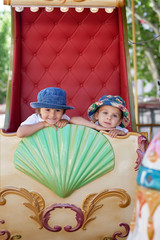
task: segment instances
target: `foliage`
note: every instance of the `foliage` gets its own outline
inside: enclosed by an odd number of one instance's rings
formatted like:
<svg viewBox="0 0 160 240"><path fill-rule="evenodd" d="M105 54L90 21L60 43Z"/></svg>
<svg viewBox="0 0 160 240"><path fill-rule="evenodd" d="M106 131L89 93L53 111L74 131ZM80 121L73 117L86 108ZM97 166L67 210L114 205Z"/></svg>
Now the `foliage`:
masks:
<svg viewBox="0 0 160 240"><path fill-rule="evenodd" d="M147 0L143 1L138 0L134 0L135 10L136 35L136 42L140 42L142 44L136 44L137 58L137 79L142 79L145 86L145 82L153 82L153 89L148 95L157 97L157 82L160 77L160 53L159 55L160 49L160 37L156 37L160 34L160 9L159 0ZM132 17L131 0L127 0L127 22L129 39L132 40ZM131 65L133 68L133 46L131 43L129 46L130 50L131 60Z"/></svg>
<svg viewBox="0 0 160 240"><path fill-rule="evenodd" d="M11 33L10 26L11 26L10 21L10 13L5 11L6 12L0 12L0 103L4 103L5 102L7 87L8 76L9 68L9 63L10 39L10 31Z"/></svg>

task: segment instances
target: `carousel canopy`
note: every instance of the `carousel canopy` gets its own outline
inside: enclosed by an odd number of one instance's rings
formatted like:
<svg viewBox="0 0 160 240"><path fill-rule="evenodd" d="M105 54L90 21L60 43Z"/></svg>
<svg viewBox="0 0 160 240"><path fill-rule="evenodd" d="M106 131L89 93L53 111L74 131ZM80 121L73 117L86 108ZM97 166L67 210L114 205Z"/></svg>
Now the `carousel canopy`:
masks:
<svg viewBox="0 0 160 240"><path fill-rule="evenodd" d="M109 8L118 7L123 7L125 4L125 0L4 0L4 5L19 6L24 6L29 7L33 6L46 7L60 7L64 6L71 7L83 7L87 8L94 7L102 8L111 7Z"/></svg>

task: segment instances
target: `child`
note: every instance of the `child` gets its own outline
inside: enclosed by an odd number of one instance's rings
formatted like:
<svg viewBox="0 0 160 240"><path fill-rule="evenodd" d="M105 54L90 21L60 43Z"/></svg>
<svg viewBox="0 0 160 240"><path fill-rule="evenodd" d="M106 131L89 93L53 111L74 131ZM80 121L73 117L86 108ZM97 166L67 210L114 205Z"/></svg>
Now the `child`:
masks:
<svg viewBox="0 0 160 240"><path fill-rule="evenodd" d="M70 123L82 125L93 128L94 129L99 131L102 130L107 130L110 136L113 137L127 135L125 134L129 131L124 127L127 127L130 121L129 114L128 110L126 109L124 100L119 96L105 95L99 99L100 100L96 102L91 105L88 110L88 115L91 122L83 118L79 117L72 117L70 121Z"/></svg>
<svg viewBox="0 0 160 240"><path fill-rule="evenodd" d="M65 113L66 109L74 109L74 107L68 106L66 104L66 93L63 89L53 87L49 87L49 88L44 89L39 92L37 97L38 101L30 103L31 107L36 109L36 113L30 116L23 122L21 124L17 131L17 136L20 137L26 137L30 135L43 128L51 126L57 130L56 125L59 129L60 128L64 127L70 120L70 119Z"/></svg>

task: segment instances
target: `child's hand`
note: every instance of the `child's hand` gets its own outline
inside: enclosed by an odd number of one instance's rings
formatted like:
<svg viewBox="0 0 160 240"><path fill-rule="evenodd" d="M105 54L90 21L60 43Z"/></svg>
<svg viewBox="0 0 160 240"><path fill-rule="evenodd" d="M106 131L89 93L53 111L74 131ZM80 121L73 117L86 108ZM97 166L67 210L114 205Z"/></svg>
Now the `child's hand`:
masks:
<svg viewBox="0 0 160 240"><path fill-rule="evenodd" d="M59 128L63 128L64 127L69 123L68 120L64 119L59 120L56 124L57 127Z"/></svg>
<svg viewBox="0 0 160 240"><path fill-rule="evenodd" d="M110 130L109 130L108 134L113 138L114 138L118 136L122 136L126 135L126 133L122 131L115 128Z"/></svg>
<svg viewBox="0 0 160 240"><path fill-rule="evenodd" d="M44 128L47 127L53 127L56 131L57 129L57 127L53 124L49 124L49 123L44 121L43 124L44 122Z"/></svg>

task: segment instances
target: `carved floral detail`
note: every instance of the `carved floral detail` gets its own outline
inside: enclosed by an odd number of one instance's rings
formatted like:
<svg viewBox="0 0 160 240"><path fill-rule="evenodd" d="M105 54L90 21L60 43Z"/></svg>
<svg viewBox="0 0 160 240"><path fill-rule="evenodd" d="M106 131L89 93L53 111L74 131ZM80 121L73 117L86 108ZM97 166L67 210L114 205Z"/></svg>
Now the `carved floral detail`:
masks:
<svg viewBox="0 0 160 240"><path fill-rule="evenodd" d="M6 230L0 230L0 236L2 236L6 235L6 238L2 239L4 240L8 240L10 237L10 232ZM0 219L0 223L3 224L5 223L5 221Z"/></svg>
<svg viewBox="0 0 160 240"><path fill-rule="evenodd" d="M147 139L146 137L141 135L141 136L138 137L138 148L136 152L137 152L138 157L136 161L136 165L134 169L135 169L136 172L138 170L140 165L141 165L144 155L145 151L146 151L147 143Z"/></svg>
<svg viewBox="0 0 160 240"><path fill-rule="evenodd" d="M68 232L73 232L78 230L82 226L84 221L84 217L83 213L81 209L72 204L52 204L52 205L46 208L43 213L42 218L42 222L44 227L48 230L54 232L58 232L62 230L61 226L55 225L55 226L51 228L48 224L48 222L50 218L50 212L54 210L56 209L54 208L69 208L77 213L76 214L77 225L73 228L72 227L68 225L64 227L64 230Z"/></svg>
<svg viewBox="0 0 160 240"><path fill-rule="evenodd" d="M130 197L126 191L122 189L107 189L103 191L97 194L97 193L92 194L88 195L84 201L83 202L82 208L84 212L84 223L82 227L83 230L85 230L88 223L96 218L95 216L91 217L94 212L99 209L102 208L103 204L98 204L99 201L107 197L116 197L120 198L119 206L122 208L123 208L127 207L130 203Z"/></svg>
<svg viewBox="0 0 160 240"><path fill-rule="evenodd" d="M120 227L123 226L125 227L126 232L123 236L122 234L123 233L118 231L114 233L112 237L106 237L102 240L117 240L116 236L118 236L120 238L126 238L128 236L130 229L129 225L126 223L120 223L119 225Z"/></svg>
<svg viewBox="0 0 160 240"><path fill-rule="evenodd" d="M50 227L48 223L50 218L50 212L58 208L69 208L76 212L76 217L77 225L74 227L68 225L64 227L64 230L68 232L72 232L76 231L81 228L85 231L86 224L95 219L97 217L91 217L94 212L103 206L103 204L98 204L99 201L107 197L116 197L120 198L119 207L123 208L127 207L130 203L130 197L127 192L122 189L107 189L99 193L94 193L87 196L83 202L82 210L74 205L72 204L53 204L45 209L45 203L43 199L39 194L34 192L30 192L23 188L18 189L14 187L5 187L0 193L0 205L4 205L6 202L5 196L9 194L16 194L27 199L30 203L24 203L24 205L35 213L35 216L29 216L34 220L40 225L40 228L44 227L46 229L53 232L57 232L61 231L62 227L57 225ZM5 230L0 230L0 236L7 234L7 237L3 240L9 240L20 239L22 235L18 235L10 236L9 232ZM126 229L126 234L124 235L120 232L114 233L111 239L116 240L116 236L121 237L121 238L127 236L129 231L128 229L128 225L124 223L121 223L120 226L124 226ZM4 220L0 220L0 223L4 224Z"/></svg>
<svg viewBox="0 0 160 240"><path fill-rule="evenodd" d="M19 239L23 237L20 235L13 235L11 238L11 240Z"/></svg>
<svg viewBox="0 0 160 240"><path fill-rule="evenodd" d="M118 232L120 231L114 233L112 238L113 240L117 240L116 236L118 236L120 238L124 238L128 236L130 229L129 225L126 223L120 223L119 225L120 227L123 226L125 227L126 232L123 236L122 232Z"/></svg>
<svg viewBox="0 0 160 240"><path fill-rule="evenodd" d="M1 230L0 232L0 236L2 236L6 234L7 235L6 238L2 239L5 240L10 240L8 239L12 240L19 239L23 236L19 235L15 235L11 236L9 231L5 230ZM3 224L5 223L5 221L0 219L0 223Z"/></svg>
<svg viewBox="0 0 160 240"><path fill-rule="evenodd" d="M40 225L40 230L43 227L41 221L41 216L45 206L45 204L44 200L38 193L34 192L30 192L27 190L23 188L17 189L19 188L11 187L5 187L0 193L0 205L2 205L6 204L6 199L4 197L9 194L15 194L20 196L23 197L29 201L29 203L23 203L24 205L35 213L35 216L30 216L30 218L34 220Z"/></svg>

